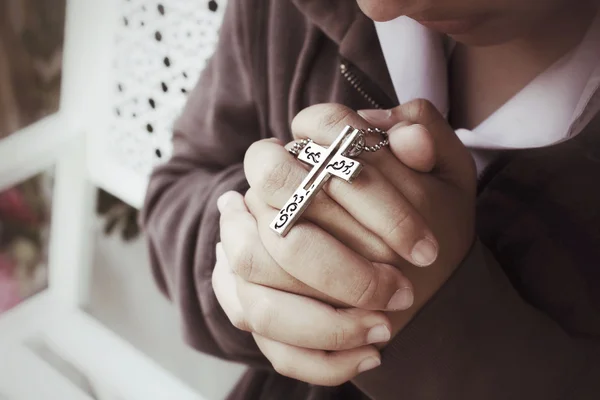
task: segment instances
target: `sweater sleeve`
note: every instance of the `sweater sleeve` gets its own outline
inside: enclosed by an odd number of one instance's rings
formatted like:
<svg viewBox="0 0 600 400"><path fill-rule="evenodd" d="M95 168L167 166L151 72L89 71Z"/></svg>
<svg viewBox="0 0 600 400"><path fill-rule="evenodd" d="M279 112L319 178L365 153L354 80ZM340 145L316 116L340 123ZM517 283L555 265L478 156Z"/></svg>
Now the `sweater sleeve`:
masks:
<svg viewBox="0 0 600 400"><path fill-rule="evenodd" d="M600 395L600 342L571 336L555 322L520 298L497 263L481 243L476 243L463 264L436 295L407 326L395 337L382 353L382 366L357 377L353 382L374 400L395 399L426 400L452 400L475 399L498 400L512 399L519 400L572 400L595 399Z"/></svg>
<svg viewBox="0 0 600 400"><path fill-rule="evenodd" d="M260 137L260 124L254 101L251 74L248 67L248 35L244 35L245 24L242 0L229 0L217 48L190 97L183 113L175 125L173 142L174 148L172 159L155 170L151 177L141 219L147 236L152 271L159 287L175 304L180 314L187 342L198 350L224 359L256 365L268 365L250 335L237 329L231 324L221 308L213 292L211 280L215 259L215 246L219 239L219 214L216 203L219 196L229 190L246 191L247 187L242 160L248 147Z"/></svg>

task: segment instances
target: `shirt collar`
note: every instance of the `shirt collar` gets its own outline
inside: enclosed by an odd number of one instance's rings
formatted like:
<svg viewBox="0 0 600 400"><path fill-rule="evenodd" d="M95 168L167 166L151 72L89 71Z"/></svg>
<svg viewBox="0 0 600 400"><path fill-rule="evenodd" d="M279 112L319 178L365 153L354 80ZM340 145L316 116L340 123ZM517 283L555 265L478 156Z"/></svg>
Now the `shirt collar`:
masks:
<svg viewBox="0 0 600 400"><path fill-rule="evenodd" d="M600 14L594 21L580 44L533 81L481 124L473 130L458 129L457 134L469 148L494 150L534 148L555 144L577 135L600 110ZM385 57L399 99L402 103L415 98L425 98L433 102L443 114L448 110L447 60L445 55L441 37L423 26L405 17L401 17L395 20L376 24Z"/></svg>

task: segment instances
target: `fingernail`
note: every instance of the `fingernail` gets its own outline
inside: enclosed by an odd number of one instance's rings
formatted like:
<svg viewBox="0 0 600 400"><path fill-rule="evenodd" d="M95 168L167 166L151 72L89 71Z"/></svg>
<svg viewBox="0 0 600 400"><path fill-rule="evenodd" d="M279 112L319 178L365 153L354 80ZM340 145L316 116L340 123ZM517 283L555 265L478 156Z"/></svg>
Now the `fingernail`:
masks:
<svg viewBox="0 0 600 400"><path fill-rule="evenodd" d="M403 135L409 136L413 135L418 132L423 131L428 131L423 125L419 124L414 124L407 121L403 121L395 125L389 129L388 133L394 133L401 130Z"/></svg>
<svg viewBox="0 0 600 400"><path fill-rule="evenodd" d="M411 254L413 261L417 266L421 266L423 267L431 265L436 259L438 254L438 249L436 245L431 240L426 238L418 242L414 247Z"/></svg>
<svg viewBox="0 0 600 400"><path fill-rule="evenodd" d="M367 344L383 343L389 341L391 337L391 333L388 327L384 325L379 325L370 329L367 335Z"/></svg>
<svg viewBox="0 0 600 400"><path fill-rule="evenodd" d="M407 129L413 126L413 124L407 121L403 121L398 123L389 129L388 132L389 135L396 134L396 132L402 130L403 132Z"/></svg>
<svg viewBox="0 0 600 400"><path fill-rule="evenodd" d="M283 143L281 139L273 137L265 139L265 141L271 142L283 145Z"/></svg>
<svg viewBox="0 0 600 400"><path fill-rule="evenodd" d="M222 213L226 207L228 203L231 198L232 194L231 192L226 192L218 198L217 203L218 210Z"/></svg>
<svg viewBox="0 0 600 400"><path fill-rule="evenodd" d="M375 109L371 110L360 110L356 112L363 118L373 123L380 123L389 121L392 116L392 110L378 110Z"/></svg>
<svg viewBox="0 0 600 400"><path fill-rule="evenodd" d="M381 361L376 358L372 357L369 357L361 362L358 367L358 373L362 373L372 369L376 368L381 365Z"/></svg>
<svg viewBox="0 0 600 400"><path fill-rule="evenodd" d="M414 303L414 295L412 289L408 287L400 289L393 295L388 304L387 307L388 310L396 311L405 310L409 309Z"/></svg>

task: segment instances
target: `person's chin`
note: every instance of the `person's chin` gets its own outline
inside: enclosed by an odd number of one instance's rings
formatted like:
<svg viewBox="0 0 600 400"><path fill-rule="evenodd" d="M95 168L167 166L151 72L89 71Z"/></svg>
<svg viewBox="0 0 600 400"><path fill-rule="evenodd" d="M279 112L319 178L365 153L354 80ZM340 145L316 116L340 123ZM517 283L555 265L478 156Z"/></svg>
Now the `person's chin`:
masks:
<svg viewBox="0 0 600 400"><path fill-rule="evenodd" d="M394 8L396 7L387 6L383 5L381 1L371 0L356 0L359 6L362 11L366 16L374 21L379 22L384 22L392 20L402 15L403 14Z"/></svg>

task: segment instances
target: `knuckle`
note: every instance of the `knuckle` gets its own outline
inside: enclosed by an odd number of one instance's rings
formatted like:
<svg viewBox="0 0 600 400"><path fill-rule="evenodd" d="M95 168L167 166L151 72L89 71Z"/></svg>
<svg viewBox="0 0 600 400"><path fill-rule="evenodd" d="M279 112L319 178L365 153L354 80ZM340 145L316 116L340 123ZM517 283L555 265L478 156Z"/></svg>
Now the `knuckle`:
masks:
<svg viewBox="0 0 600 400"><path fill-rule="evenodd" d="M345 349L352 335L352 334L345 326L339 325L328 335L326 343L331 351L337 351Z"/></svg>
<svg viewBox="0 0 600 400"><path fill-rule="evenodd" d="M423 99L418 99L411 102L412 117L413 121L417 122L421 122L426 124L433 119L437 112L435 107L429 100Z"/></svg>
<svg viewBox="0 0 600 400"><path fill-rule="evenodd" d="M340 367L336 368L332 366L323 369L324 365L316 365L311 371L299 370L297 365L301 365L292 353L286 349L282 348L275 353L271 354L268 358L274 370L279 374L286 377L303 381L310 384L315 385L331 387L339 386L350 380L353 376L348 376Z"/></svg>
<svg viewBox="0 0 600 400"><path fill-rule="evenodd" d="M285 376L289 378L296 379L297 377L297 370L293 365L279 361L275 360L277 361L272 361L273 368L274 368L277 373L283 376Z"/></svg>
<svg viewBox="0 0 600 400"><path fill-rule="evenodd" d="M370 194L374 184L381 175L373 168L367 165L363 167L360 175L360 179L357 179L352 182L352 185L348 185L345 181L337 180L332 182L336 187L343 190L342 194L348 194L353 193L358 198Z"/></svg>
<svg viewBox="0 0 600 400"><path fill-rule="evenodd" d="M368 274L357 281L357 283L353 293L354 303L357 308L361 308L368 309L378 290L379 282L375 274Z"/></svg>
<svg viewBox="0 0 600 400"><path fill-rule="evenodd" d="M417 209L421 209L422 206L426 204L430 198L427 194L426 190L422 187L418 185L414 185L410 190L411 202Z"/></svg>
<svg viewBox="0 0 600 400"><path fill-rule="evenodd" d="M397 241L396 239L399 237L404 237L405 235L404 228L406 224L410 222L411 218L409 212L400 213L395 215L389 219L390 223L384 232L385 237L391 238L391 240Z"/></svg>
<svg viewBox="0 0 600 400"><path fill-rule="evenodd" d="M308 134L309 138L315 139L324 144L331 142L333 131L338 134L340 129L352 118L354 111L344 105L335 103L325 103L311 106L300 111L292 121L291 127L295 137L304 136Z"/></svg>
<svg viewBox="0 0 600 400"><path fill-rule="evenodd" d="M253 304L249 311L248 320L253 332L255 332L266 337L270 337L270 333L273 322L275 319L275 311L270 301L262 299Z"/></svg>
<svg viewBox="0 0 600 400"><path fill-rule="evenodd" d="M267 170L265 170L260 180L259 186L263 192L268 195L274 195L284 190L289 184L293 176L294 169L291 163L287 161L281 161L276 163Z"/></svg>
<svg viewBox="0 0 600 400"><path fill-rule="evenodd" d="M275 353L270 360L271 363L276 372L284 376L291 378L296 378L298 373L297 369L295 367L296 364L287 350L281 349Z"/></svg>
<svg viewBox="0 0 600 400"><path fill-rule="evenodd" d="M242 314L236 313L234 315L228 316L231 323L234 327L240 330L245 331L250 331L249 327L244 316Z"/></svg>
<svg viewBox="0 0 600 400"><path fill-rule="evenodd" d="M336 375L332 373L328 373L321 378L319 383L316 383L321 386L330 387L336 387L341 385L345 383L351 379L352 378L347 378L342 375Z"/></svg>
<svg viewBox="0 0 600 400"><path fill-rule="evenodd" d="M349 108L343 105L339 104L326 104L327 110L323 114L322 118L319 122L319 128L325 130L336 129L348 119L354 112Z"/></svg>
<svg viewBox="0 0 600 400"><path fill-rule="evenodd" d="M377 241L377 243L371 246L369 252L371 253L369 259L375 262L383 263L388 264L395 264L399 259L398 255L390 246L383 242Z"/></svg>
<svg viewBox="0 0 600 400"><path fill-rule="evenodd" d="M354 376L348 376L348 373L343 366L337 365L339 364L335 362L331 362L336 355L336 352L332 352L325 355L326 359L325 363L328 367L322 371L318 376L312 383L320 386L333 387L339 386L345 383L350 380Z"/></svg>
<svg viewBox="0 0 600 400"><path fill-rule="evenodd" d="M255 255L249 242L244 243L237 246L236 250L232 256L232 260L230 262L231 267L236 274L245 280L251 282L255 274Z"/></svg>
<svg viewBox="0 0 600 400"><path fill-rule="evenodd" d="M306 259L299 256L303 254L306 254L307 250L315 247L312 241L316 239L317 236L311 226L306 223L300 222L295 225L286 238L277 249L282 263L279 264L292 266L297 265L299 259Z"/></svg>
<svg viewBox="0 0 600 400"><path fill-rule="evenodd" d="M320 191L316 193L313 202L312 200L311 206L307 208L305 212L307 216L310 215L316 217L319 215L327 215L335 211L340 207L337 203L330 198L324 191Z"/></svg>

